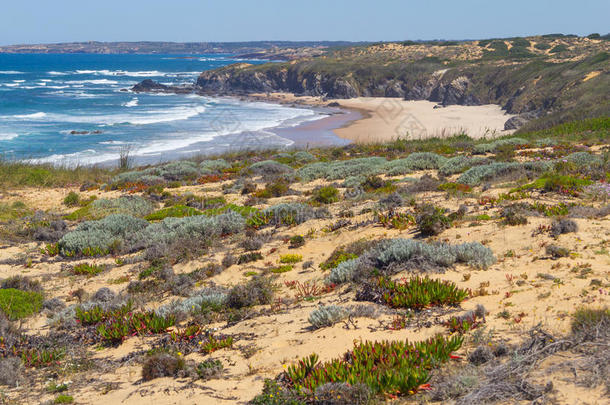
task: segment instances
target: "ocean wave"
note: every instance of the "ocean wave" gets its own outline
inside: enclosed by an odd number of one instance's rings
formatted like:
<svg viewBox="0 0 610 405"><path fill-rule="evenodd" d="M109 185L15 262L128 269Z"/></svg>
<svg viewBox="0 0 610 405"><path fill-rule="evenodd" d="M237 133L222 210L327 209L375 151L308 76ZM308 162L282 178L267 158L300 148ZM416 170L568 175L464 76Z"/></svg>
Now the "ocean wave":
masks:
<svg viewBox="0 0 610 405"><path fill-rule="evenodd" d="M88 150L65 154L55 154L45 157L25 160L27 162L37 164L49 163L54 165L72 167L89 164L95 164L112 160L118 159L120 153L102 153L94 149L86 149Z"/></svg>
<svg viewBox="0 0 610 405"><path fill-rule="evenodd" d="M64 72L51 71L47 72L47 74L55 76L60 76L67 75L70 73Z"/></svg>
<svg viewBox="0 0 610 405"><path fill-rule="evenodd" d="M3 85L7 87L19 87L20 85L20 83L4 83Z"/></svg>
<svg viewBox="0 0 610 405"><path fill-rule="evenodd" d="M14 83L23 83L26 81L24 80L13 80Z"/></svg>
<svg viewBox="0 0 610 405"><path fill-rule="evenodd" d="M47 114L43 112L36 112L36 113L20 115L15 115L11 118L23 120L37 119L41 119L47 117Z"/></svg>
<svg viewBox="0 0 610 405"><path fill-rule="evenodd" d="M118 84L118 82L113 80L105 79L94 79L90 80L86 80L68 81L64 82L67 84L73 84L77 85L82 84Z"/></svg>
<svg viewBox="0 0 610 405"><path fill-rule="evenodd" d="M0 131L0 141L6 141L14 139L18 137L20 135L16 133L1 133Z"/></svg>
<svg viewBox="0 0 610 405"><path fill-rule="evenodd" d="M20 74L24 74L24 72L18 71L0 71L0 74L9 75Z"/></svg>
<svg viewBox="0 0 610 405"><path fill-rule="evenodd" d="M200 115L207 109L203 106L197 106L191 107L182 106L167 110L151 110L144 112L136 112L128 114L98 115L79 115L57 114L47 114L42 112L24 115L17 115L6 117L10 119L27 120L35 120L44 119L49 122L58 122L88 124L105 125L118 125L122 124L133 125L145 125L170 122L184 120Z"/></svg>
<svg viewBox="0 0 610 405"><path fill-rule="evenodd" d="M134 107L138 106L138 102L139 102L138 98L133 98L133 99L127 102L122 104L123 106L128 107Z"/></svg>

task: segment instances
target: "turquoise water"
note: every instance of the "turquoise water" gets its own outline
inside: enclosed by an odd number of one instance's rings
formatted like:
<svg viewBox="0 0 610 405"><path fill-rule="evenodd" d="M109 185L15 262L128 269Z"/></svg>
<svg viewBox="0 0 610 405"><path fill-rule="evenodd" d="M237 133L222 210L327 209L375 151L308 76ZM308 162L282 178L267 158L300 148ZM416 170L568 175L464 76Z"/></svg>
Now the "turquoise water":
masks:
<svg viewBox="0 0 610 405"><path fill-rule="evenodd" d="M321 118L322 114L313 110L265 103L242 102L236 99L180 95L134 94L127 90L137 83L148 78L167 84L193 83L200 72L240 61L228 55L183 56L169 55L132 55L50 54L18 55L0 54L0 155L8 159L24 159L62 164L92 164L114 160L118 157L120 150L128 146L134 155L145 161L164 160L181 154L214 153L247 147L251 144L258 146L283 147L290 146L292 141L269 132L270 128L294 126L306 121Z"/></svg>

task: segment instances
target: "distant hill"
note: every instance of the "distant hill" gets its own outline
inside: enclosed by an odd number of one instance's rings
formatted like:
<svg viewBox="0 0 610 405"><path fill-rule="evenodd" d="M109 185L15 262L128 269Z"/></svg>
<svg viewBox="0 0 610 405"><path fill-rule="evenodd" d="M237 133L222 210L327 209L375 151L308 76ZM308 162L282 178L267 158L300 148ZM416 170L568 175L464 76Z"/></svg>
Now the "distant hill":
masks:
<svg viewBox="0 0 610 405"><path fill-rule="evenodd" d="M499 104L509 113L522 115L512 123L516 129L529 121L529 129L541 128L570 120L610 115L610 42L602 37L579 37L571 35L552 34L542 36L471 41L445 41L377 43L329 49L320 55L301 58L290 62L255 65L241 63L201 73L196 85L199 92L234 94L278 91L332 98L375 97L396 97L414 100L429 100L444 105L458 104L462 105Z"/></svg>
<svg viewBox="0 0 610 405"><path fill-rule="evenodd" d="M102 54L198 54L220 53L246 54L253 58L264 58L275 55L275 59L290 59L296 57L313 56L321 53L325 49L332 47L352 46L360 43L340 41L304 41L300 42L288 41L224 42L197 42L187 43L165 42L99 42L91 41L85 42L0 46L0 53L79 53Z"/></svg>

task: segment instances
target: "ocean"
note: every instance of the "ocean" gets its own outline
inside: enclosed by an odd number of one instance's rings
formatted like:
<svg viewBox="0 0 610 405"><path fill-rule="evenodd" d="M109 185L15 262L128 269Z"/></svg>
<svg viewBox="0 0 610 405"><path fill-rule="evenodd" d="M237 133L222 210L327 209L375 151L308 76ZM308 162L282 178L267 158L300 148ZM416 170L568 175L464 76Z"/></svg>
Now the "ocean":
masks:
<svg viewBox="0 0 610 405"><path fill-rule="evenodd" d="M236 98L221 98L192 95L136 94L128 91L133 85L145 79L151 79L170 85L193 83L201 72L244 60L227 55L105 55L83 54L0 54L0 158L67 165L83 165L114 162L123 149L129 148L131 155L141 162L153 163L187 155L217 153L261 147L286 148L294 144L293 140L276 133L287 133L273 130L300 126L305 122L321 119L328 115L324 110L260 102L242 101ZM257 60L245 60L249 63L263 63Z"/></svg>

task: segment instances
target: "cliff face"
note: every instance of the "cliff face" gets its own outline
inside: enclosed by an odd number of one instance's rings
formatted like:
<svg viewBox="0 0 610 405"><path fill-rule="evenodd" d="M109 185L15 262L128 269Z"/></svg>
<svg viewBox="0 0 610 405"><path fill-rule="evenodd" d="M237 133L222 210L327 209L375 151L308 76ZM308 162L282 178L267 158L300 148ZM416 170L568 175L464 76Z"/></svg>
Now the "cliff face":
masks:
<svg viewBox="0 0 610 405"><path fill-rule="evenodd" d="M448 68L441 63L426 63L414 62L397 66L347 64L328 59L311 61L267 64L257 66L241 63L202 73L196 82L196 91L204 93L225 94L243 94L261 92L290 92L295 94L342 99L357 97L396 97L412 100L428 100L444 105L467 105L498 104L509 113L522 115L510 124L513 128L533 119L553 114L548 123L553 124L568 119L576 119L607 114L609 109L608 91L610 87L609 58L606 52L579 61L556 63L539 60L518 63L490 62L456 64Z"/></svg>

